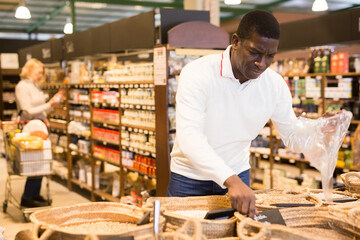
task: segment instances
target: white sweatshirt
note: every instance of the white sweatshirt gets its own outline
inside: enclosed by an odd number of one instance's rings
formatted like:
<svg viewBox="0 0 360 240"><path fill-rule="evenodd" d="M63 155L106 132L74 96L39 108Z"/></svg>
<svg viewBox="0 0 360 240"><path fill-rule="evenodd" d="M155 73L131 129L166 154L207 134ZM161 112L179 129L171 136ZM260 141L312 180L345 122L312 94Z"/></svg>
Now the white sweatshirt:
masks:
<svg viewBox="0 0 360 240"><path fill-rule="evenodd" d="M22 115L22 120L40 119L42 120L46 119L47 114L51 109L50 103L46 103L46 99L44 94L40 88L32 80L28 79L22 79L17 85L15 89L15 94L17 106L18 111L23 110L24 112Z"/></svg>
<svg viewBox="0 0 360 240"><path fill-rule="evenodd" d="M249 149L251 142L271 118L282 139L289 148L295 151L300 151L294 147L292 126L289 120L297 120L292 108L292 98L288 86L280 75L269 68L262 73L257 79L253 79L242 84L234 77L230 61L230 46L221 54L209 55L198 59L186 65L180 74L179 83L176 99L176 137L174 146L171 153L171 171L193 179L202 180L212 180L224 188L224 183L227 178L250 168L249 159Z"/></svg>

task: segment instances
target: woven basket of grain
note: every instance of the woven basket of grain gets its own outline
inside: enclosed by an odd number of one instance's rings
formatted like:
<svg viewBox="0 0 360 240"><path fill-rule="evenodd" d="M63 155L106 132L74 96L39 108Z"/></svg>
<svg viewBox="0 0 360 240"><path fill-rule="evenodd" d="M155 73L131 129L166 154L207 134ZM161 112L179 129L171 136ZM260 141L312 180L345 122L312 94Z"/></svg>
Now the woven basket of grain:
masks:
<svg viewBox="0 0 360 240"><path fill-rule="evenodd" d="M166 232L174 231L182 227L187 220L194 218L198 219L201 223L204 234L207 238L214 238L231 237L235 236L235 218L216 220L211 220L203 219L208 211L226 208L231 208L231 203L227 196L202 196L198 197L178 197L156 198L149 198L146 203L145 206L147 210L151 210L154 200L160 200L161 211L166 220Z"/></svg>
<svg viewBox="0 0 360 240"><path fill-rule="evenodd" d="M54 234L60 237L59 239L83 239L90 234L94 234L98 236L99 239L107 239L114 236L132 236L136 237L152 233L152 224L147 224L140 226L135 225L143 215L142 209L137 207L119 203L103 202L94 202L90 203L80 204L64 207L60 207L42 210L31 214L30 219L34 224L34 239L38 239L38 233L41 228L46 228L40 239L43 240L47 239ZM160 220L161 229L164 227L165 219L162 217Z"/></svg>
<svg viewBox="0 0 360 240"><path fill-rule="evenodd" d="M289 208L280 209L281 214L285 220L286 226L275 224L266 224L255 221L236 212L234 216L238 219L237 228L237 233L240 239L250 239L254 240L261 239L290 239L301 240L336 239L358 239L360 236L359 226L355 222L349 223L338 217L331 214L329 208L324 206L320 208L307 207ZM331 207L336 207L340 205L335 205Z"/></svg>
<svg viewBox="0 0 360 240"><path fill-rule="evenodd" d="M319 207L322 205L322 201L318 198L306 192L290 192L282 190L257 190L256 192L255 190L256 200L256 207L258 211L271 210L269 209L281 208L276 206L272 206L272 204L285 203L292 203L311 204L315 204L315 207Z"/></svg>
<svg viewBox="0 0 360 240"><path fill-rule="evenodd" d="M348 172L350 173L345 173L340 175L340 176L344 183L346 188L348 191L353 193L360 194L360 172Z"/></svg>
<svg viewBox="0 0 360 240"><path fill-rule="evenodd" d="M340 204L344 203L340 201L344 201L344 202L349 199L357 198L359 202L360 194L357 194L346 191L339 191L333 190L331 195L333 202L326 201L324 193L325 192L321 189L306 189L307 192L312 195L316 197L322 201L322 205L331 205ZM334 200L339 200L339 202L335 202Z"/></svg>

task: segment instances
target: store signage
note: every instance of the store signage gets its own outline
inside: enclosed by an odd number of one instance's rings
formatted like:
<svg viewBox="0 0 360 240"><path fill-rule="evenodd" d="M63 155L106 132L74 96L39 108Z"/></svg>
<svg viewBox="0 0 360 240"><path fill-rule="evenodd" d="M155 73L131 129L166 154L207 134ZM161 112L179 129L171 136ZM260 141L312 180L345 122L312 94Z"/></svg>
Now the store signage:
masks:
<svg viewBox="0 0 360 240"><path fill-rule="evenodd" d="M74 42L70 41L66 41L65 48L66 46L66 53L73 53L74 51Z"/></svg>
<svg viewBox="0 0 360 240"><path fill-rule="evenodd" d="M42 50L42 57L43 59L47 59L51 58L51 49L49 48L44 48L40 49Z"/></svg>
<svg viewBox="0 0 360 240"><path fill-rule="evenodd" d="M155 85L166 85L167 83L167 72L166 53L167 55L166 47L158 47L154 48L154 81Z"/></svg>
<svg viewBox="0 0 360 240"><path fill-rule="evenodd" d="M27 53L26 56L26 61L30 60L32 57L33 56L29 53Z"/></svg>

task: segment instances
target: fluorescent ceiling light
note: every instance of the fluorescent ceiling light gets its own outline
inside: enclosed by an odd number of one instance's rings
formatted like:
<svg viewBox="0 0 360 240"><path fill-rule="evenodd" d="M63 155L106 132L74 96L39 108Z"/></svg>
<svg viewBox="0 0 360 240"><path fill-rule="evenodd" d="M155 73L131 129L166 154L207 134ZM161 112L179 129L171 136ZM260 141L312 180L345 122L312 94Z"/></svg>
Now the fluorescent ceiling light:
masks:
<svg viewBox="0 0 360 240"><path fill-rule="evenodd" d="M75 7L89 8L96 9L106 8L107 6L107 4L105 3L97 3L81 2L75 2Z"/></svg>
<svg viewBox="0 0 360 240"><path fill-rule="evenodd" d="M73 25L70 20L70 18L68 18L63 30L65 34L72 34L73 32Z"/></svg>
<svg viewBox="0 0 360 240"><path fill-rule="evenodd" d="M228 5L237 5L241 3L241 0L225 0L224 3Z"/></svg>
<svg viewBox="0 0 360 240"><path fill-rule="evenodd" d="M20 19L30 19L31 17L31 15L29 9L25 6L25 2L21 1L20 1L19 5L16 10L15 14L15 18Z"/></svg>
<svg viewBox="0 0 360 240"><path fill-rule="evenodd" d="M312 11L316 12L320 11L324 11L328 10L328 5L326 1L327 0L315 0L312 7Z"/></svg>

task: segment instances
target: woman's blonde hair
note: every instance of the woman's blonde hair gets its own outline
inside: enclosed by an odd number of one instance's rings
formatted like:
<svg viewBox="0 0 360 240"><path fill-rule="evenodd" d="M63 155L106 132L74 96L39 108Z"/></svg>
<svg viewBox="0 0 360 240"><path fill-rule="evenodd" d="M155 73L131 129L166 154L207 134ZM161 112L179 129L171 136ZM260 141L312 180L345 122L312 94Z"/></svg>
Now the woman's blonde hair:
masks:
<svg viewBox="0 0 360 240"><path fill-rule="evenodd" d="M28 79L30 76L30 75L34 68L39 67L44 69L44 64L40 61L34 58L32 58L27 61L21 71L20 76L22 78Z"/></svg>

